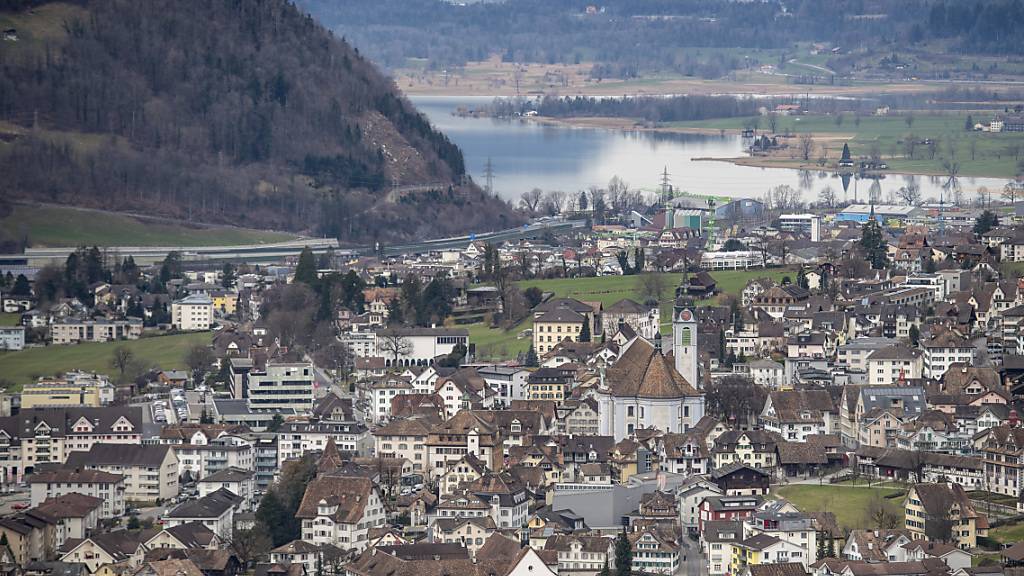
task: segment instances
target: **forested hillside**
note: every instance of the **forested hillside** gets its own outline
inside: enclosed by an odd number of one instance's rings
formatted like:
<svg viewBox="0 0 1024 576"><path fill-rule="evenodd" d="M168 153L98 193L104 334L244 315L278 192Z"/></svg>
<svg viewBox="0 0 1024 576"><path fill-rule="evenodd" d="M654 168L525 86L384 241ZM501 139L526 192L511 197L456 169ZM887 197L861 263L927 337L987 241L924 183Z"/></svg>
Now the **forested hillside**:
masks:
<svg viewBox="0 0 1024 576"><path fill-rule="evenodd" d="M373 60L388 67L403 67L412 59L425 59L428 66L439 70L500 54L505 61L553 64L595 63L594 75L626 78L653 72L670 72L714 78L745 65L751 49L788 49L798 42L829 42L848 50L869 47L899 52L929 41L940 43L935 50L959 53L1022 54L1024 45L1019 39L1024 20L1024 0L809 0L742 2L729 0L511 0L465 4L443 0L298 0L299 4L340 34L345 34Z"/></svg>
<svg viewBox="0 0 1024 576"><path fill-rule="evenodd" d="M6 196L257 227L304 230L358 240L402 238L506 224L495 216L509 217L507 205L483 196L475 186L460 186L465 171L461 151L427 122L363 56L285 0L93 0L69 3L21 1L2 4L10 9L0 13L0 28L16 30L17 37L0 40L0 165ZM436 192L382 207L386 193L395 185L436 184Z"/></svg>

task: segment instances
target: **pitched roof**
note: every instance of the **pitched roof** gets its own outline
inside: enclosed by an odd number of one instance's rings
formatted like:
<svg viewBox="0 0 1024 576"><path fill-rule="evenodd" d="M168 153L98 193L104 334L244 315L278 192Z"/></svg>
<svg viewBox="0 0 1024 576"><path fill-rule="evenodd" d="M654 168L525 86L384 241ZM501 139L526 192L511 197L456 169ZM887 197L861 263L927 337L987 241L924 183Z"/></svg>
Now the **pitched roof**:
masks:
<svg viewBox="0 0 1024 576"><path fill-rule="evenodd" d="M361 520L370 495L374 487L370 479L359 477L322 476L310 482L307 487L295 517L306 519L317 518L318 514L318 507L320 502L325 502L327 506L338 508L331 516L336 522L355 523Z"/></svg>
<svg viewBox="0 0 1024 576"><path fill-rule="evenodd" d="M171 445L162 445L104 444L94 444L88 452L75 451L69 454L66 463L67 467L80 467L102 465L109 465L155 467L161 466L168 452L174 449Z"/></svg>
<svg viewBox="0 0 1024 576"><path fill-rule="evenodd" d="M35 509L56 519L71 518L84 518L91 512L101 507L103 503L103 499L76 493L69 493L64 495L48 498L38 505Z"/></svg>
<svg viewBox="0 0 1024 576"><path fill-rule="evenodd" d="M221 488L201 498L184 502L173 509L166 517L178 519L189 518L218 518L239 503L243 499L225 488Z"/></svg>
<svg viewBox="0 0 1024 576"><path fill-rule="evenodd" d="M686 380L660 351L643 339L637 339L606 372L606 381L612 395L618 397L667 398L679 398L699 395L691 383Z"/></svg>
<svg viewBox="0 0 1024 576"><path fill-rule="evenodd" d="M163 530L187 548L205 548L213 543L216 538L216 534L209 528L199 521L194 521L177 525Z"/></svg>

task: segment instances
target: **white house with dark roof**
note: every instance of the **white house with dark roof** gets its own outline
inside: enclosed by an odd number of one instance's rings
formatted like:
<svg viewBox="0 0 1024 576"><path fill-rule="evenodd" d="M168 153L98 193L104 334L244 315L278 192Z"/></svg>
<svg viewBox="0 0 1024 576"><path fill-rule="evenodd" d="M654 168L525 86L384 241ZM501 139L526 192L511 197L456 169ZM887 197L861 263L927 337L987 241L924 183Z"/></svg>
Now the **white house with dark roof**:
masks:
<svg viewBox="0 0 1024 576"><path fill-rule="evenodd" d="M168 499L178 495L179 489L178 459L171 445L125 445L124 444L95 444L86 452L72 452L67 459L67 466L85 469L100 470L125 476L125 500L151 502Z"/></svg>
<svg viewBox="0 0 1024 576"><path fill-rule="evenodd" d="M238 509L242 511L249 511L255 509L255 471L232 467L218 471L201 479L197 483L198 493L201 498L209 495L221 489L225 489L242 499Z"/></svg>
<svg viewBox="0 0 1024 576"><path fill-rule="evenodd" d="M367 545L369 529L385 525L384 503L378 487L368 478L331 476L318 477L308 484L296 516L302 523L302 540L316 545L328 544L345 549L363 550Z"/></svg>
<svg viewBox="0 0 1024 576"><path fill-rule="evenodd" d="M184 502L173 509L163 518L169 528L181 525L198 522L214 532L222 539L230 539L233 529L235 512L241 506L242 498L225 489L221 488L201 498Z"/></svg>
<svg viewBox="0 0 1024 576"><path fill-rule="evenodd" d="M72 494L100 498L99 518L106 519L121 517L125 511L125 479L123 475L110 473L98 470L87 470L71 468L62 468L34 474L27 479L30 485L32 506L39 506L45 501Z"/></svg>

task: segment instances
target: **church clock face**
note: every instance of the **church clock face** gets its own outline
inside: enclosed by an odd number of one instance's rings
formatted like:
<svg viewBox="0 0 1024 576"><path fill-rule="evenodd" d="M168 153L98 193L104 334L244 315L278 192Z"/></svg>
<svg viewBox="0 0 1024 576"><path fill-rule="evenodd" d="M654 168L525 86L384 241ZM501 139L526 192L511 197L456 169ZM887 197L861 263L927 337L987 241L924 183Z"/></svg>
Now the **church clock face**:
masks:
<svg viewBox="0 0 1024 576"><path fill-rule="evenodd" d="M680 312L680 320L683 321L690 321L692 318L692 312L689 310L684 310Z"/></svg>

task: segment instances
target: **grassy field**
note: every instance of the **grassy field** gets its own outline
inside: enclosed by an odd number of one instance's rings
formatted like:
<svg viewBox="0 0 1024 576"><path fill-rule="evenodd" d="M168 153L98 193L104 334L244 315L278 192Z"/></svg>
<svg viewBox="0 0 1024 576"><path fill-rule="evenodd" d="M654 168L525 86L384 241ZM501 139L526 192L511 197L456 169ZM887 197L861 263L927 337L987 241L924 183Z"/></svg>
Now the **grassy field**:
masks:
<svg viewBox="0 0 1024 576"><path fill-rule="evenodd" d="M1020 523L1010 524L991 529L990 532L990 537L1004 544L1012 544L1024 540L1024 522Z"/></svg>
<svg viewBox="0 0 1024 576"><path fill-rule="evenodd" d="M879 488L835 486L827 485L793 485L774 488L773 493L789 501L804 512L829 511L834 512L838 524L844 531L855 528L873 528L869 515L870 504L874 498L879 497L889 511L903 519L902 501L898 498L887 499L886 496L905 493L903 490Z"/></svg>
<svg viewBox="0 0 1024 576"><path fill-rule="evenodd" d="M0 312L0 326L16 326L20 320L21 314L17 313L6 313Z"/></svg>
<svg viewBox="0 0 1024 576"><path fill-rule="evenodd" d="M87 343L76 345L50 346L43 348L32 348L17 352L0 353L0 379L12 382L17 388L40 377L77 369L112 374L115 370L110 364L112 353L118 346L123 346L134 352L135 358L148 368L175 369L185 368L184 359L189 349L196 344L209 344L210 332L200 332L145 338L133 341L124 341L101 343Z"/></svg>
<svg viewBox="0 0 1024 576"><path fill-rule="evenodd" d="M557 297L569 297L586 301L600 301L605 307L625 298L641 301L638 276L601 276L603 277L539 280L531 280L518 283L521 288L537 287L546 292L552 292ZM527 350L530 344L530 339L517 339L517 335L524 330L532 327L532 318L528 318L511 330L492 329L481 323L466 325L470 332L470 342L476 344L478 359L507 359ZM787 269L759 270L719 271L711 274L717 280L719 291L738 296L749 280L760 277L769 277L778 281L787 275L795 279L795 272ZM662 325L667 328L671 320L671 307L675 289L681 281L681 274L668 273L662 274L663 286L660 302Z"/></svg>
<svg viewBox="0 0 1024 576"><path fill-rule="evenodd" d="M110 246L114 245L131 246L184 246L252 244L290 240L296 238L293 234L229 227L205 227L145 221L131 215L61 207L15 205L11 215L0 220L0 226L15 233L19 237L27 235L31 246L76 246L85 245Z"/></svg>
<svg viewBox="0 0 1024 576"><path fill-rule="evenodd" d="M858 123L852 114L843 114L841 123L837 124L835 116L781 116L777 118L776 132L780 134L788 132L795 134L811 133L827 139L828 157L833 164L841 154L843 143L848 140L853 157L868 156L875 147L893 171L926 174L946 174L941 161L952 153L960 164L960 175L968 176L1013 177L1018 171L1018 159L1024 158L1024 133L981 133L964 131L967 113L935 114L915 113L910 126L903 115L861 117ZM739 130L757 121L761 130L768 131L768 121L764 118L742 117L702 121L669 123L669 127ZM937 142L933 158L927 146L918 145L913 152L913 158L908 158L903 143L908 134L916 135L915 140L931 139ZM992 118L992 112L976 112L971 114L973 122L986 122ZM786 155L768 160L786 166L798 161ZM790 143L793 155L797 154L797 143L795 139ZM812 161L821 153L816 149Z"/></svg>

